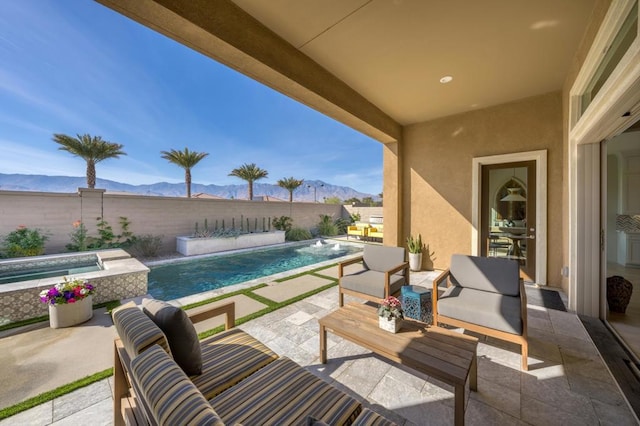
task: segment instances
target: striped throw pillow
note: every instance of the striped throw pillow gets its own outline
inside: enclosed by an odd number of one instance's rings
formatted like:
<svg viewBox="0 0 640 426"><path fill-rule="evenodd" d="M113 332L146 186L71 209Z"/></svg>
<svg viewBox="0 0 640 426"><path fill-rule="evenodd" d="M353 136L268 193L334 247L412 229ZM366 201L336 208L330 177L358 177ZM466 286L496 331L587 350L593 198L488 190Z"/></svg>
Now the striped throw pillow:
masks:
<svg viewBox="0 0 640 426"><path fill-rule="evenodd" d="M169 345L165 336L158 326L132 302L130 302L113 310L112 314L113 322L127 352L130 358L134 358L141 353L153 345L157 344L170 353Z"/></svg>

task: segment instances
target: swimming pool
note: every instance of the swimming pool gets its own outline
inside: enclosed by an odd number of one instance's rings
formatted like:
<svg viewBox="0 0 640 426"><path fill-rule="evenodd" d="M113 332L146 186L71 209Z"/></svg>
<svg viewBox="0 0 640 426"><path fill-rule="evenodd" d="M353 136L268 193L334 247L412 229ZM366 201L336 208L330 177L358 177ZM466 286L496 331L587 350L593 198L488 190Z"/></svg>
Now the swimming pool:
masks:
<svg viewBox="0 0 640 426"><path fill-rule="evenodd" d="M331 243L319 245L306 243L274 248L255 250L234 254L212 256L177 262L173 262L155 266L150 266L151 271L148 276L148 291L154 298L167 301L202 292L213 290L302 267L363 251L361 246Z"/></svg>

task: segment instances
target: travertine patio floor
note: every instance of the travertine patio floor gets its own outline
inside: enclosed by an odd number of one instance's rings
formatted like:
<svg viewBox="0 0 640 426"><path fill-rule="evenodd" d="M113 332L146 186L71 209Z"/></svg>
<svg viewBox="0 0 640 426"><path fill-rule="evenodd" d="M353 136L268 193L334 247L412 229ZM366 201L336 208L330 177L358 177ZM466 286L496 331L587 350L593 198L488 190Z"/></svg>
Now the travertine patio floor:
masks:
<svg viewBox="0 0 640 426"><path fill-rule="evenodd" d="M519 347L495 340L482 338L478 350L478 392L470 392L466 412L466 423L470 425L500 424L573 425L634 425L636 420L576 314L530 305L528 311L530 343L529 372L520 371ZM337 308L337 288L333 288L239 326L261 340L282 356L287 356L401 425L449 425L453 423L453 397L452 388L431 378L393 364L329 333L328 344L329 363L322 365L318 363L319 340L317 319ZM0 426L18 424L53 425L112 425L111 380L104 380L0 422ZM412 274L412 284L429 286L434 273ZM76 354L87 356L92 349L78 346Z"/></svg>

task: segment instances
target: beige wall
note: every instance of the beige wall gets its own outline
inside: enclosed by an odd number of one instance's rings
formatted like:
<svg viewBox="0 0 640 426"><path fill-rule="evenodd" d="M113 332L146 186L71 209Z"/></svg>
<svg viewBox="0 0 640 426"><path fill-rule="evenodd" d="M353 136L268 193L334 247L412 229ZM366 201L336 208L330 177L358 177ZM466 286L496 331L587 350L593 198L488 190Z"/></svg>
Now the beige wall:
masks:
<svg viewBox="0 0 640 426"><path fill-rule="evenodd" d="M205 217L212 229L217 218L220 222L224 219L227 227L231 226L231 218L235 218L238 229L241 215L250 219L250 225L253 230L254 219L258 217L258 227L262 228L262 218L285 216L293 217L293 226L309 229L315 227L319 221L319 214L328 214L336 218L348 215L341 205L314 203L265 202L257 201L197 199L127 195L115 195L104 193L100 190L83 190L80 194L70 194L6 191L0 191L0 238L20 225L40 228L50 235L46 245L46 254L66 251L63 247L70 242L69 234L73 231L72 223L80 219L87 225L91 234L95 235L95 218L102 215L113 228L116 234L120 232L119 217L124 216L131 222L130 230L136 235L148 234L164 235L164 251L175 251L175 236L192 234L196 221L202 228Z"/></svg>
<svg viewBox="0 0 640 426"><path fill-rule="evenodd" d="M476 157L539 150L548 150L548 189L547 202L549 207L548 232L548 285L559 286L562 260L562 221L559 212L562 205L562 100L560 91L498 106L408 126L404 130L402 158L403 165L402 186L403 211L402 220L404 235L420 233L434 255L434 268L441 269L448 267L450 256L455 253L471 253L472 217L472 159Z"/></svg>

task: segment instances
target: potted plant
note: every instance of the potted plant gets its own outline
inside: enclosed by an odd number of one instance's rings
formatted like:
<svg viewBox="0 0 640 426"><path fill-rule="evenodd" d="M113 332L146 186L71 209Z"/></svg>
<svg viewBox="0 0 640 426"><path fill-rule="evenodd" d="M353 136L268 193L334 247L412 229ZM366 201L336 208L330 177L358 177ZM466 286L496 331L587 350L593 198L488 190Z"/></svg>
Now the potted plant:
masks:
<svg viewBox="0 0 640 426"><path fill-rule="evenodd" d="M395 333L401 328L401 321L403 318L403 312L400 301L395 297L391 296L382 300L377 312L379 317L379 328Z"/></svg>
<svg viewBox="0 0 640 426"><path fill-rule="evenodd" d="M95 292L95 287L85 280L79 279L69 280L65 277L63 282L56 285L48 290L43 290L40 294L40 299L43 303L47 303L49 307L50 323L51 328L59 328L72 326L89 320L93 315L92 300L92 296Z"/></svg>
<svg viewBox="0 0 640 426"><path fill-rule="evenodd" d="M407 239L407 245L409 253L409 265L411 271L420 271L422 263L422 259L423 245L421 237L421 233L415 238L410 235Z"/></svg>

